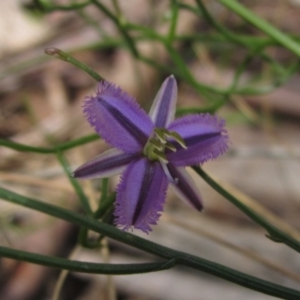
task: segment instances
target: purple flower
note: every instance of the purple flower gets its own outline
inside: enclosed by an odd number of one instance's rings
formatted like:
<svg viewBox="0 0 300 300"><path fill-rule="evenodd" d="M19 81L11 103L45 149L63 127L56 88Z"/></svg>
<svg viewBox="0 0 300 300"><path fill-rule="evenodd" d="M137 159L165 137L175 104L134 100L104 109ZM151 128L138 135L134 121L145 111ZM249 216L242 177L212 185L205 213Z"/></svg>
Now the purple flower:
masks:
<svg viewBox="0 0 300 300"><path fill-rule="evenodd" d="M107 82L99 83L97 94L86 98L84 104L84 112L90 124L105 141L114 147L81 166L73 173L76 178L104 178L123 172L120 183L117 188L117 195L114 212L116 225L124 230L134 227L148 233L151 229L150 225L155 225L159 218L165 201L167 189L169 182L181 198L185 200L198 210L202 210L202 200L196 186L184 167L197 164L201 164L226 152L228 148L228 135L225 127L225 121L209 114L193 114L174 120L177 96L177 84L174 76L170 76L163 83L155 99L149 114L142 110L133 98L111 83Z"/></svg>

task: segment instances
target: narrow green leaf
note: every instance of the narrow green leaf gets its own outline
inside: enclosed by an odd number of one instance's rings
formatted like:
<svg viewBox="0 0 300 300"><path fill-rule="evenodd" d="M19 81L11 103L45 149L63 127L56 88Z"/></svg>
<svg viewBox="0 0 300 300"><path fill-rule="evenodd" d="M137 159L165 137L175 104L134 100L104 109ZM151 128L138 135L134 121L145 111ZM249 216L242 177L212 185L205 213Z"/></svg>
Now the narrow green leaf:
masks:
<svg viewBox="0 0 300 300"><path fill-rule="evenodd" d="M176 0L172 0L171 3L171 17L169 30L168 34L166 38L166 42L171 45L176 35L176 28L178 21L179 8Z"/></svg>
<svg viewBox="0 0 300 300"><path fill-rule="evenodd" d="M244 19L262 31L283 46L288 49L295 54L300 57L300 44L278 29L266 21L255 14L238 2L234 0L218 0L218 1Z"/></svg>
<svg viewBox="0 0 300 300"><path fill-rule="evenodd" d="M199 257L165 247L134 235L130 233L121 231L114 227L104 223L99 222L91 218L86 217L65 209L30 198L20 195L0 187L0 198L16 204L42 212L55 217L89 229L126 244L168 260L175 260L177 264L184 265L216 276L254 290L276 297L292 300L300 300L300 291L278 285L235 270L220 264L209 261Z"/></svg>
<svg viewBox="0 0 300 300"><path fill-rule="evenodd" d="M94 218L97 219L102 218L106 212L107 212L110 207L112 207L116 197L116 195L117 194L113 193L112 194L101 201L100 204L99 208L94 212Z"/></svg>
<svg viewBox="0 0 300 300"><path fill-rule="evenodd" d="M160 262L150 263L124 264L116 264L94 263L72 260L56 257L43 255L35 253L28 252L0 246L0 257L4 257L27 262L59 269L62 269L71 271L87 273L104 274L118 275L133 274L155 272L172 268L177 264L175 259Z"/></svg>
<svg viewBox="0 0 300 300"><path fill-rule="evenodd" d="M86 144L99 139L100 138L98 134L91 134L74 140L69 142L63 143L59 145L52 148L36 147L30 146L23 144L0 138L0 145L9 148L22 152L31 152L43 154L48 154L55 153L59 151L68 150L72 148L76 147L80 145Z"/></svg>
<svg viewBox="0 0 300 300"><path fill-rule="evenodd" d="M116 26L123 37L133 57L138 58L139 56L139 52L135 44L135 40L131 37L126 29L126 23L122 22L120 22L120 19L111 12L102 2L95 0L90 0L95 6L96 7L104 13L115 25Z"/></svg>
<svg viewBox="0 0 300 300"><path fill-rule="evenodd" d="M82 188L78 182L78 180L73 177L71 172L70 167L67 161L64 156L61 152L57 152L57 157L63 168L66 174L76 193L86 214L91 217L93 214L91 207L89 203L89 200L85 194Z"/></svg>
<svg viewBox="0 0 300 300"><path fill-rule="evenodd" d="M49 2L47 2L39 0L35 0L35 1L37 5L43 12L48 13L56 11L65 11L78 10L83 8L89 5L90 3L90 1L89 0L81 3L76 3L69 5L56 5L52 4Z"/></svg>
<svg viewBox="0 0 300 300"><path fill-rule="evenodd" d="M300 242L284 232L269 222L262 216L257 212L247 206L241 201L225 189L210 177L207 173L203 171L203 169L197 166L192 167L212 188L218 192L228 200L242 211L255 222L267 230L270 236L274 239L279 240L298 252L300 252Z"/></svg>
<svg viewBox="0 0 300 300"><path fill-rule="evenodd" d="M71 63L72 64L78 68L82 70L88 74L94 79L98 82L100 81L104 81L105 79L97 73L91 68L85 64L79 61L73 57L69 54L57 48L51 47L47 48L46 47L45 52L46 54L67 62Z"/></svg>

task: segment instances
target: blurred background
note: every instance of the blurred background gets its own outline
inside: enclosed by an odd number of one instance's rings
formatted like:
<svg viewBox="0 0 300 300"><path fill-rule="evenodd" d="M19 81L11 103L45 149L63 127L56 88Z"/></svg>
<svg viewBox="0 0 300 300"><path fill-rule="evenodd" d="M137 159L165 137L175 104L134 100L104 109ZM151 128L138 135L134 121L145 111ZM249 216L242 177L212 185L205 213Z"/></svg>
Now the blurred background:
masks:
<svg viewBox="0 0 300 300"><path fill-rule="evenodd" d="M185 77L180 65L158 39L132 26L130 33L135 39L140 56L137 60L124 42L124 38L111 19L93 5L86 5L74 10L62 9L85 1L32 1L11 0L0 2L0 137L31 146L49 147L94 133L83 116L81 107L84 97L94 93L97 85L94 79L73 65L46 55L43 50L48 47L55 47L68 52L135 97L142 107L148 110L161 83L173 71L179 86L178 106L182 108L193 107L212 108L227 121L231 144L229 153L215 161L206 163L204 169L223 184L234 194L241 195L262 206L281 220L299 229L300 196L300 108L299 59L289 51L274 44L259 53L219 33L203 14L197 14L188 8L197 7L194 0L181 1L176 30L176 39L172 44L181 60L197 82L217 90L195 89ZM199 214L180 201L170 188L164 216L147 239L223 264L279 284L300 289L300 263L295 251L266 237L266 232L218 194L201 179L191 172L204 198L205 210ZM189 299L194 300L275 299L202 273L179 267L166 271L141 275L117 276L92 275L77 273L68 273L60 291L58 286L60 271L22 262L0 258L0 298L4 300L56 299L92 300L96 299L149 300ZM111 240L105 240L102 249L90 250L77 246L78 228L67 223L0 200L0 245L49 255L67 257L84 261L122 263L151 261L150 256ZM78 199L55 155L51 154L24 153L0 146L0 186L18 193L59 205L75 211L81 211ZM128 0L119 2L120 11L124 20L150 29L163 37L170 27L171 1L150 1ZM296 0L271 0L255 1L239 1L252 11L284 32L296 38L300 35L300 2ZM215 1L202 1L212 17L231 33L249 38L266 38L264 34ZM73 169L109 147L102 141L97 141L66 151L65 156ZM92 204L99 199L99 180L80 181ZM118 14L116 1L99 1ZM223 91L232 83L238 77L234 92L224 95ZM118 177L110 180L110 190L114 190Z"/></svg>

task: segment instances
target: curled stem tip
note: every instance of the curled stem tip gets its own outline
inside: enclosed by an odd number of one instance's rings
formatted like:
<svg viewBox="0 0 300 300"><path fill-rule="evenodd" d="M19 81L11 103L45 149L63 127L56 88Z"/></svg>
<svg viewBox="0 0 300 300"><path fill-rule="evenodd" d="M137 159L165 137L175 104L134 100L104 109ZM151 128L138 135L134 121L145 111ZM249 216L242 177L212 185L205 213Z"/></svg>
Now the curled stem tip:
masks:
<svg viewBox="0 0 300 300"><path fill-rule="evenodd" d="M106 80L87 65L80 61L79 61L69 54L57 48L53 47L47 47L49 48L45 48L44 52L48 55L53 56L58 59L65 61L72 64L76 67L82 70L88 74L94 79L99 82L99 81L103 81Z"/></svg>
<svg viewBox="0 0 300 300"><path fill-rule="evenodd" d="M56 58L60 59L64 61L68 61L74 64L75 64L74 62L76 61L72 56L65 52L60 49L53 47L47 47L49 48L45 48L44 52L48 55L53 56Z"/></svg>
<svg viewBox="0 0 300 300"><path fill-rule="evenodd" d="M63 52L59 49L54 47L47 47L49 48L45 48L44 53L45 51L45 54L53 56L56 55L60 55L61 52Z"/></svg>

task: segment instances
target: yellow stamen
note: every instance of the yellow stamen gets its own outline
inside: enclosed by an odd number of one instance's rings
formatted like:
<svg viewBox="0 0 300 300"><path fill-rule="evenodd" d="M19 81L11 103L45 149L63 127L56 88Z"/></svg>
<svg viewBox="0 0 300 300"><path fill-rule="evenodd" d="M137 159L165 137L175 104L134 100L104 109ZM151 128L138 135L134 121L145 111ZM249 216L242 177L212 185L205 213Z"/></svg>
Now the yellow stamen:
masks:
<svg viewBox="0 0 300 300"><path fill-rule="evenodd" d="M165 155L166 149L176 152L176 148L171 141L167 140L170 139L178 143L181 147L185 149L187 148L185 143L183 139L178 133L173 131L169 132L167 129L163 128L156 128L155 130L154 128L153 136L149 138L149 139L146 144L143 151L144 155L148 157L149 160L158 160L162 163L168 163L168 161Z"/></svg>

